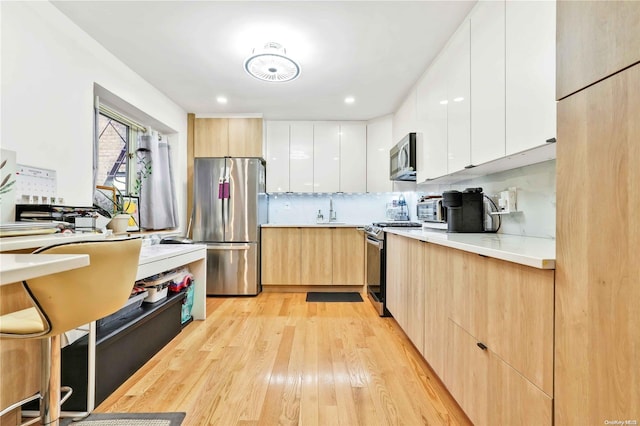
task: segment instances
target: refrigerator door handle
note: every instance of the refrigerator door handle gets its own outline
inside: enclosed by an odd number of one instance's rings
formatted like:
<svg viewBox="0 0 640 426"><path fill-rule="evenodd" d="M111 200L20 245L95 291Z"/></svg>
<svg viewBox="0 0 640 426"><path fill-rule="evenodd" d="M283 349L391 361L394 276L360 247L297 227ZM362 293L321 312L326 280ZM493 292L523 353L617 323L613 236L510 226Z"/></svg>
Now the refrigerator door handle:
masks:
<svg viewBox="0 0 640 426"><path fill-rule="evenodd" d="M249 250L251 246L247 244L245 245L241 245L235 244L233 245L215 245L217 246L209 245L207 246L207 250Z"/></svg>

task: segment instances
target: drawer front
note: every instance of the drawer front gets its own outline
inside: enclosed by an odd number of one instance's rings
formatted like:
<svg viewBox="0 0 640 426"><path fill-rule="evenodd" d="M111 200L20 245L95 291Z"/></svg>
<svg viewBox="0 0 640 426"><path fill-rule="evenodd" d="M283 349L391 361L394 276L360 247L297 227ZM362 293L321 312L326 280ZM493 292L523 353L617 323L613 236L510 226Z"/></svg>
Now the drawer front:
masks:
<svg viewBox="0 0 640 426"><path fill-rule="evenodd" d="M480 348L477 340L453 321L449 321L449 355L446 363L444 381L450 392L473 423L478 426L487 425L533 424L538 425L552 425L552 399L541 390L506 363L490 350Z"/></svg>

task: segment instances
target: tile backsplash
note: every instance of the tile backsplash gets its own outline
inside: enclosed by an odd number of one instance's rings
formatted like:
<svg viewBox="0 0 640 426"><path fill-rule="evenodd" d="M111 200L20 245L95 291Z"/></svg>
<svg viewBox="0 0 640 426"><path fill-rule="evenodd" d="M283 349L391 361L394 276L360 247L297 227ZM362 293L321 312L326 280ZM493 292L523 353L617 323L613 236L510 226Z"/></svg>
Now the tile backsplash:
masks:
<svg viewBox="0 0 640 426"><path fill-rule="evenodd" d="M556 160L552 160L532 165L518 168L450 185L436 185L422 184L418 186L418 190L428 193L441 193L447 190L463 190L470 187L482 187L485 195L490 196L496 203L500 192L506 190L510 187L515 187L517 194L517 212L506 215L501 215L502 223L499 233L549 238L555 238L556 218L556 180L555 176Z"/></svg>
<svg viewBox="0 0 640 426"><path fill-rule="evenodd" d="M421 195L432 193L438 194L450 189L461 190L471 187L482 187L485 194L491 197L496 203L500 192L512 187L517 189L517 212L507 215L501 215L502 223L499 233L549 238L555 238L556 189L555 184L555 160L540 163L449 185L421 184L417 186L417 191L357 194L336 193L332 194L296 193L271 194L269 200L269 223L280 224L311 224L316 223L317 212L321 210L326 222L329 216L329 200L332 199L338 222L361 225L369 224L373 222L386 220L386 206L402 194L406 200L411 220L416 220L415 204Z"/></svg>
<svg viewBox="0 0 640 426"><path fill-rule="evenodd" d="M397 200L402 193L409 207L410 219L415 220L415 209L416 193L412 192L396 193L374 193L358 194L336 193L332 194L322 193L295 193L271 194L269 198L269 223L280 224L311 224L316 223L317 214L320 209L326 222L329 217L329 211L330 199L332 199L337 221L352 224L363 225L386 220L386 205L395 199Z"/></svg>

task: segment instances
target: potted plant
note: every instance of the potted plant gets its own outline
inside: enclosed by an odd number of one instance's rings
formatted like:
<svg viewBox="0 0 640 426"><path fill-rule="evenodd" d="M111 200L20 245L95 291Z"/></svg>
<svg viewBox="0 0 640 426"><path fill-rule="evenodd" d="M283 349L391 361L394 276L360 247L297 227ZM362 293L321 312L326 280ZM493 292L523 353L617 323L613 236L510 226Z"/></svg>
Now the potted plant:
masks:
<svg viewBox="0 0 640 426"><path fill-rule="evenodd" d="M107 226L107 228L112 230L114 234L122 234L126 233L129 222L133 217L127 212L125 198L117 187L98 186L96 192L102 196L98 204L110 215L111 219ZM105 200L107 200L105 207Z"/></svg>

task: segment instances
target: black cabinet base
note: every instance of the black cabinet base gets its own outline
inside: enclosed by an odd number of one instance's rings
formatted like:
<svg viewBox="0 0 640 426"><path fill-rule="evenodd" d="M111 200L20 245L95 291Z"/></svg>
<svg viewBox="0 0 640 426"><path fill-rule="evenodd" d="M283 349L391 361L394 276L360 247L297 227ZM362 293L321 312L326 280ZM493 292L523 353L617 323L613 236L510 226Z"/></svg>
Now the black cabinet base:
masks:
<svg viewBox="0 0 640 426"><path fill-rule="evenodd" d="M96 407L177 335L181 330L181 318L182 304L185 294L181 293L176 295L172 295L166 300L152 304L144 304L133 312L124 317L106 324L98 329L96 349L96 378L95 403ZM62 384L73 388L73 394L62 406L62 411L87 411L88 345L87 335L62 349ZM25 409L38 410L37 405L29 405Z"/></svg>

